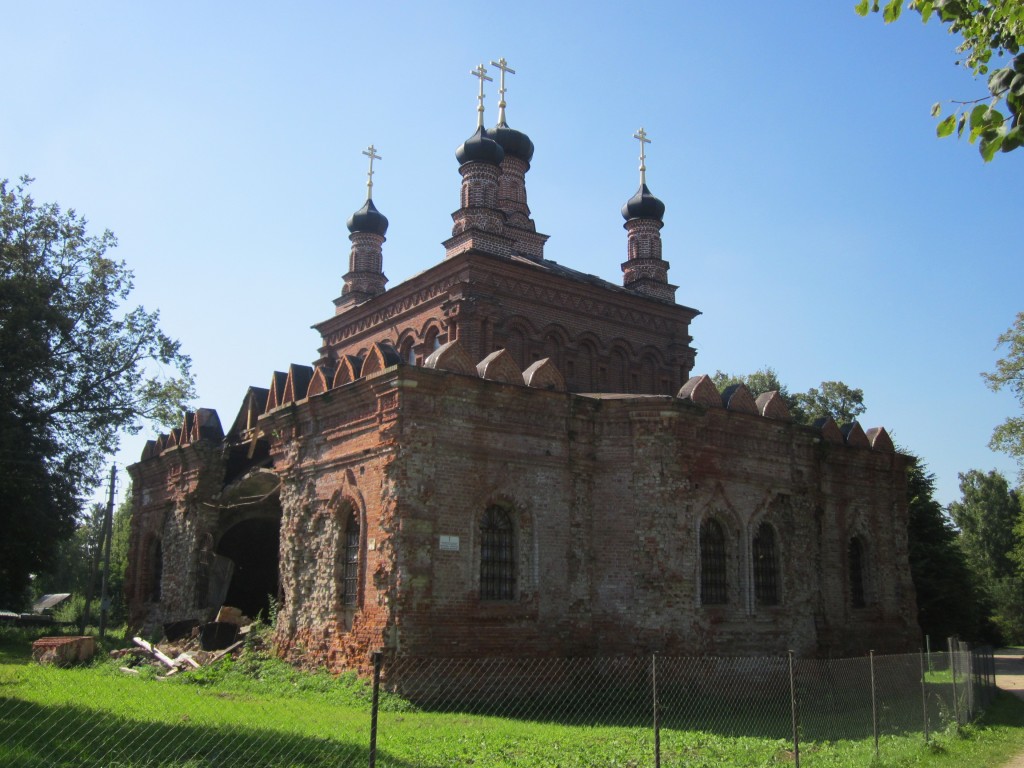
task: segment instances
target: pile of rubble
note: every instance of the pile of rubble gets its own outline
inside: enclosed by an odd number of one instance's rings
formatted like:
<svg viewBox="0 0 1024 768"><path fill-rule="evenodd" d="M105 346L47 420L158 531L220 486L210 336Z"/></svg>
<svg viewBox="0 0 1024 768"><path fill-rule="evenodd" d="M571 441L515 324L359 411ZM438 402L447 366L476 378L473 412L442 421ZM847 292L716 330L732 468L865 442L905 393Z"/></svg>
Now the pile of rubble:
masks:
<svg viewBox="0 0 1024 768"><path fill-rule="evenodd" d="M239 609L224 605L220 610L215 621L201 624L197 621L182 621L164 626L165 636L161 642L152 644L140 637L133 637L134 646L115 650L110 653L110 657L124 660L125 664L119 669L126 674L139 674L139 666L153 666L164 672L156 679L165 679L185 670L196 669L215 663L228 655L234 655L240 652L252 628L252 620L242 614Z"/></svg>

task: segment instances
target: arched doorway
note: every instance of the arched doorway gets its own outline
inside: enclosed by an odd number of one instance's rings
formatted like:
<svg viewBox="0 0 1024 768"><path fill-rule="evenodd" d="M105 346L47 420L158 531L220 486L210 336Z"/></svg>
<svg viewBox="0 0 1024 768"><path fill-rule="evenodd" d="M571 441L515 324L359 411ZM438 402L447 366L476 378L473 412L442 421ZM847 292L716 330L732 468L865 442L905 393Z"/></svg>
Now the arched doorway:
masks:
<svg viewBox="0 0 1024 768"><path fill-rule="evenodd" d="M244 520L230 527L221 537L215 552L235 563L223 604L239 608L247 617L255 618L262 612L266 620L271 598L277 599L279 586L279 534L280 522L276 519L259 517Z"/></svg>

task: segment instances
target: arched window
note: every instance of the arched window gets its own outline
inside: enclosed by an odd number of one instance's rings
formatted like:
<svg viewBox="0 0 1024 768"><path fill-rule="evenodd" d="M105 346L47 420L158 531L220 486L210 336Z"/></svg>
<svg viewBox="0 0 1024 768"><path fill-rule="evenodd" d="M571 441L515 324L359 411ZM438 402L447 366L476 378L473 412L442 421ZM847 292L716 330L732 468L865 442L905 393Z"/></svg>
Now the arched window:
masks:
<svg viewBox="0 0 1024 768"><path fill-rule="evenodd" d="M777 556L776 551L775 533L773 528L768 522L762 522L758 527L753 542L753 565L754 587L756 604L764 606L775 605L779 604Z"/></svg>
<svg viewBox="0 0 1024 768"><path fill-rule="evenodd" d="M359 545L360 536L359 523L356 511L352 510L348 517L344 535L343 568L343 604L346 609L354 609L358 603Z"/></svg>
<svg viewBox="0 0 1024 768"><path fill-rule="evenodd" d="M403 342L400 352L400 355L403 361L409 365L416 365L416 353L413 340L410 337Z"/></svg>
<svg viewBox="0 0 1024 768"><path fill-rule="evenodd" d="M514 528L508 513L499 506L490 506L483 515L480 527L480 596L482 600L512 600L515 596L516 574L515 561Z"/></svg>
<svg viewBox="0 0 1024 768"><path fill-rule="evenodd" d="M701 603L707 605L727 603L727 567L725 537L721 524L717 520L710 518L702 523L700 531Z"/></svg>
<svg viewBox="0 0 1024 768"><path fill-rule="evenodd" d="M866 606L866 599L864 581L865 574L864 549L862 542L858 537L854 537L849 540L848 553L849 583L851 605L855 608L862 608Z"/></svg>

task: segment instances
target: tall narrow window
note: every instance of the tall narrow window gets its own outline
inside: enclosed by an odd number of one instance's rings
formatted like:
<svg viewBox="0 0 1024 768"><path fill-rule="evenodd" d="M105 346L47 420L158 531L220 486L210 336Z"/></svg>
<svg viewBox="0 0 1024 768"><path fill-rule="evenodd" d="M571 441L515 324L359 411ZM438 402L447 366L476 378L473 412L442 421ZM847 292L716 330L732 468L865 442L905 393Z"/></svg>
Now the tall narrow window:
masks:
<svg viewBox="0 0 1024 768"><path fill-rule="evenodd" d="M480 533L480 597L484 600L513 600L515 595L515 553L513 524L507 512L500 507L491 506L485 512L481 522Z"/></svg>
<svg viewBox="0 0 1024 768"><path fill-rule="evenodd" d="M727 603L727 564L724 532L720 523L714 519L707 519L702 523L700 531L701 593L701 603L707 605Z"/></svg>
<svg viewBox="0 0 1024 768"><path fill-rule="evenodd" d="M848 550L848 558L851 606L855 608L862 608L866 606L866 601L864 585L864 557L863 544L859 538L855 537L850 539Z"/></svg>
<svg viewBox="0 0 1024 768"><path fill-rule="evenodd" d="M343 556L344 560L343 581L343 605L348 610L353 610L358 606L359 547L360 534L358 517L354 509L348 517L345 532L345 544Z"/></svg>
<svg viewBox="0 0 1024 768"><path fill-rule="evenodd" d="M774 529L768 522L762 522L758 527L753 542L753 556L755 600L757 604L762 606L777 605L779 601L777 575L777 561L775 535Z"/></svg>

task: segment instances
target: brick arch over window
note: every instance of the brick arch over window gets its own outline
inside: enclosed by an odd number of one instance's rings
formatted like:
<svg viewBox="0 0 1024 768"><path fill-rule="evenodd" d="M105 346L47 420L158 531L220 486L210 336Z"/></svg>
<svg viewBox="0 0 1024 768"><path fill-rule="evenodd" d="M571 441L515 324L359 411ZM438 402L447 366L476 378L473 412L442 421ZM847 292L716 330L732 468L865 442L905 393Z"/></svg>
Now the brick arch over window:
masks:
<svg viewBox="0 0 1024 768"><path fill-rule="evenodd" d="M510 511L502 506L494 504L488 506L481 518L479 529L480 555L480 599L488 601L503 600L512 600L516 597L517 577L517 561L515 524Z"/></svg>
<svg viewBox="0 0 1024 768"><path fill-rule="evenodd" d="M578 351L577 355L578 363L574 379L576 385L572 387L578 391L600 391L599 376L598 377L601 344L594 334L585 331L577 340Z"/></svg>
<svg viewBox="0 0 1024 768"><path fill-rule="evenodd" d="M444 343L444 331L441 325L435 320L431 320L424 327L421 333L423 354L424 359Z"/></svg>
<svg viewBox="0 0 1024 768"><path fill-rule="evenodd" d="M728 600L728 553L726 543L725 528L716 517L708 517L701 523L699 538L700 560L700 600L702 605L711 605L726 604Z"/></svg>
<svg viewBox="0 0 1024 768"><path fill-rule="evenodd" d="M415 349L415 342L412 336L409 335L399 342L398 351L403 363L410 365L416 365L417 361Z"/></svg>
<svg viewBox="0 0 1024 768"><path fill-rule="evenodd" d="M757 606L771 606L778 605L780 601L779 578L779 564L777 538L775 528L766 521L762 521L758 526L755 532L752 543L754 593Z"/></svg>
<svg viewBox="0 0 1024 768"><path fill-rule="evenodd" d="M570 338L569 334L562 326L553 324L545 327L541 335L543 345L542 356L550 359L555 366L564 374L565 360L565 351L569 344Z"/></svg>
<svg viewBox="0 0 1024 768"><path fill-rule="evenodd" d="M538 337L537 331L527 317L516 315L504 319L502 323L495 327L492 343L493 351L504 348L512 357L520 369L526 369L534 360L530 352Z"/></svg>

